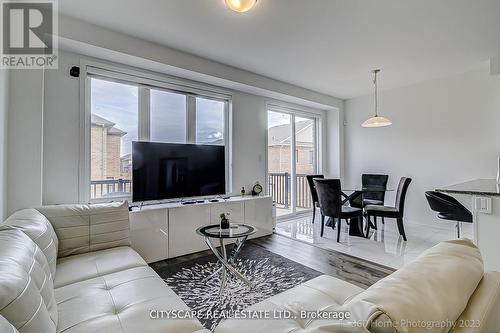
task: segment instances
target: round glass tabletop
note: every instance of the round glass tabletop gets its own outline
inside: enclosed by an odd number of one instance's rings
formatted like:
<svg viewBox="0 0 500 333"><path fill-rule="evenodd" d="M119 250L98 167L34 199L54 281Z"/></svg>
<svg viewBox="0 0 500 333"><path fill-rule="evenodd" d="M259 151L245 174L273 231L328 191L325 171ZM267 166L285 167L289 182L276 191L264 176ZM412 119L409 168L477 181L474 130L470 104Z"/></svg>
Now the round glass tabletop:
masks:
<svg viewBox="0 0 500 333"><path fill-rule="evenodd" d="M196 230L198 234L206 237L215 238L236 238L248 236L253 234L256 232L256 228L249 225L239 224L230 224L230 229L221 229L219 224L210 225L201 227Z"/></svg>

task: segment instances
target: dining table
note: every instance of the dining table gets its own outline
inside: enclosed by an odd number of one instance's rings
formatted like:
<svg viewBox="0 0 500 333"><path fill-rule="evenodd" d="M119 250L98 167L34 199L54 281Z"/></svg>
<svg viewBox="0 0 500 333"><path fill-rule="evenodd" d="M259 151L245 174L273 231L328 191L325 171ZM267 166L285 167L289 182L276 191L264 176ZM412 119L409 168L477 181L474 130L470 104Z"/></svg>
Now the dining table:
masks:
<svg viewBox="0 0 500 333"><path fill-rule="evenodd" d="M342 205L347 205L353 200L354 200L363 194L363 192L393 192L396 190L393 188L389 188L380 186L376 186L364 187L360 185L350 185L346 186L343 186L341 192L342 198ZM367 236L364 231L365 229L364 225L363 220L359 221L358 219L350 219L349 224L349 235L353 236L366 238ZM328 218L325 225L328 226L332 226L333 222L332 218ZM374 225L370 226L375 229Z"/></svg>

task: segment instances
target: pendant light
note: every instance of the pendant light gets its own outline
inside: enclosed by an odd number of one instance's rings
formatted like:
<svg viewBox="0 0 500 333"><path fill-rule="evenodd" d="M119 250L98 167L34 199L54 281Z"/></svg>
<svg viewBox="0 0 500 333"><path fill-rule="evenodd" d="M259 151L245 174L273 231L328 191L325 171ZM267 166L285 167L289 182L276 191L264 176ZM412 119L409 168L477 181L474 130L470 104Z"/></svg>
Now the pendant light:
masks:
<svg viewBox="0 0 500 333"><path fill-rule="evenodd" d="M377 79L377 75L380 71L380 69L374 69L373 72L374 76L373 80L375 88L375 116L368 119L360 126L368 128L380 127L383 127L392 125L392 122L388 119L384 117L379 116L378 113L378 92Z"/></svg>
<svg viewBox="0 0 500 333"><path fill-rule="evenodd" d="M255 6L257 2L257 0L225 0L226 6L232 10L239 13L247 12Z"/></svg>

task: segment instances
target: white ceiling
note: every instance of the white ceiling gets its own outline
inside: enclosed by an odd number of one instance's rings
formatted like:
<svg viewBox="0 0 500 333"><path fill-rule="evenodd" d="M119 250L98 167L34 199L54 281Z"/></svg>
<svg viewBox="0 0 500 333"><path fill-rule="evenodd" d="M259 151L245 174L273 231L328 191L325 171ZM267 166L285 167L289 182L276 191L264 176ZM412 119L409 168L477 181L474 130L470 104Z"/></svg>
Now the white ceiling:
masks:
<svg viewBox="0 0 500 333"><path fill-rule="evenodd" d="M500 0L260 0L253 10L244 14L237 14L225 8L223 0L64 0L59 2L60 11L64 14L120 32L168 46L306 88L342 98L350 98L372 92L371 69L381 67L380 83L382 90L462 72L500 54Z"/></svg>

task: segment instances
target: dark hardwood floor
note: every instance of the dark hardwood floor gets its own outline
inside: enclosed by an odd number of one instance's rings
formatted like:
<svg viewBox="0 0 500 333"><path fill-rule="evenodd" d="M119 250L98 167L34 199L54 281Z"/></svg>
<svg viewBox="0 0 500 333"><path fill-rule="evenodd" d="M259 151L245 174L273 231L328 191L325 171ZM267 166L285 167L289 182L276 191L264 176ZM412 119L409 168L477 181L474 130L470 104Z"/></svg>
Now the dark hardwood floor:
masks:
<svg viewBox="0 0 500 333"><path fill-rule="evenodd" d="M351 283L363 288L366 288L382 278L394 272L394 269L379 265L368 261L331 250L324 249L280 235L274 234L272 235L250 240L248 242L262 247L271 252L311 268L324 274L333 276ZM208 250L200 252L166 260L155 265L161 265L178 264L196 259L202 257L212 255L212 251Z"/></svg>
<svg viewBox="0 0 500 333"><path fill-rule="evenodd" d="M361 287L366 288L381 279L394 272L394 269L351 256L336 251L324 249L280 235L274 234L273 235L250 240L254 244L261 246L272 252L316 270L324 274L333 276L341 279Z"/></svg>

